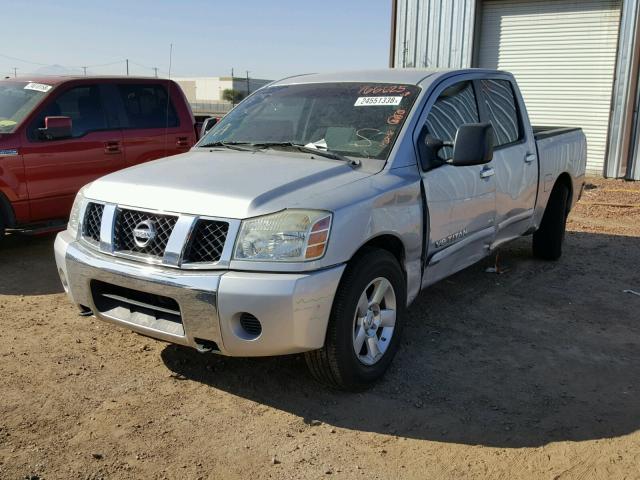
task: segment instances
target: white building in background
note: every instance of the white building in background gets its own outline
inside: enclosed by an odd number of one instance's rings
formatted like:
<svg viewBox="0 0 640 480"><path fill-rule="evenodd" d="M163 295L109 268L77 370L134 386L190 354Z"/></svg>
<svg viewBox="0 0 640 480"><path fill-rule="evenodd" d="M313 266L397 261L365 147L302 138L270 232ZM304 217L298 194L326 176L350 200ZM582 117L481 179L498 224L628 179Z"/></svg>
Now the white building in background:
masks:
<svg viewBox="0 0 640 480"><path fill-rule="evenodd" d="M246 78L242 77L229 77L181 77L173 79L181 86L188 100L191 104L206 103L224 103L223 94L224 90L231 89L240 92L245 96L251 93L272 81L272 80L249 78L248 83Z"/></svg>

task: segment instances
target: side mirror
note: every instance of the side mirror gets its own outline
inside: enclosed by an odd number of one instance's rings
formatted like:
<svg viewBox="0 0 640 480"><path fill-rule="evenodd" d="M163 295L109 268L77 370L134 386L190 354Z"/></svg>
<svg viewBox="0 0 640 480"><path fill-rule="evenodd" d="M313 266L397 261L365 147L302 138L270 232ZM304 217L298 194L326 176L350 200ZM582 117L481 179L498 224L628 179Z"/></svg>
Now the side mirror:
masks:
<svg viewBox="0 0 640 480"><path fill-rule="evenodd" d="M485 164L491 161L493 157L493 132L490 123L483 123L479 124L465 124L460 126L457 131L454 143L453 156L450 163L455 166L468 166Z"/></svg>
<svg viewBox="0 0 640 480"><path fill-rule="evenodd" d="M68 138L72 137L72 118L65 116L49 116L44 119L45 128L38 128L40 138L47 140L52 140Z"/></svg>
<svg viewBox="0 0 640 480"><path fill-rule="evenodd" d="M439 151L444 147L452 147L454 142L443 141L433 136L425 125L422 130L418 139L418 143L419 157L423 171L427 171L445 163L445 161L438 156Z"/></svg>
<svg viewBox="0 0 640 480"><path fill-rule="evenodd" d="M212 128L216 125L219 119L214 117L208 117L203 121L201 129L200 138L201 138Z"/></svg>

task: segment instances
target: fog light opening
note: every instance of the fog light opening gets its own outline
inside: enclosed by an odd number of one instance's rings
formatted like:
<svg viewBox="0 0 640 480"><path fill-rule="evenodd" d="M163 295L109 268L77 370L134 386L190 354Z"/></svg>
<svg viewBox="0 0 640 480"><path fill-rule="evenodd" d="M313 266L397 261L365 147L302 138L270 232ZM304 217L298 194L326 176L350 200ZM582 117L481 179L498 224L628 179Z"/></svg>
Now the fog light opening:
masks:
<svg viewBox="0 0 640 480"><path fill-rule="evenodd" d="M209 340L197 338L193 338L197 346L196 348L200 353L217 352L221 352L216 342Z"/></svg>
<svg viewBox="0 0 640 480"><path fill-rule="evenodd" d="M253 315L247 312L242 312L239 317L239 322L241 337L248 340L252 340L257 338L261 335L262 331L262 326L260 321Z"/></svg>

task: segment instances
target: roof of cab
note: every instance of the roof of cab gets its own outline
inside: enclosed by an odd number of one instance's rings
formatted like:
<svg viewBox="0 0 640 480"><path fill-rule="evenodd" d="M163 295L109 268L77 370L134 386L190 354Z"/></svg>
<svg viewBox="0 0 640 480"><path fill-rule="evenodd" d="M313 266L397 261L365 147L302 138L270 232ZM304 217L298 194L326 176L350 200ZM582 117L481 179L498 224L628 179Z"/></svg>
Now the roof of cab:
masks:
<svg viewBox="0 0 640 480"><path fill-rule="evenodd" d="M372 70L349 71L328 73L315 73L298 75L289 77L273 82L273 85L284 85L306 83L357 82L413 84L417 85L426 78L436 73L447 71L448 70L426 69L378 69Z"/></svg>
<svg viewBox="0 0 640 480"><path fill-rule="evenodd" d="M15 82L28 82L39 83L53 86L72 81L99 81L103 80L132 81L140 80L151 81L166 81L167 79L151 77L125 76L45 76L41 75L27 76L5 78L0 81Z"/></svg>
<svg viewBox="0 0 640 480"><path fill-rule="evenodd" d="M389 68L385 69L350 71L327 73L315 73L305 74L287 77L272 83L271 85L286 85L312 83L350 82L367 83L386 83L409 84L420 85L426 80L433 81L435 76L440 75L477 72L484 73L504 73L493 70L468 68L466 69L437 69Z"/></svg>

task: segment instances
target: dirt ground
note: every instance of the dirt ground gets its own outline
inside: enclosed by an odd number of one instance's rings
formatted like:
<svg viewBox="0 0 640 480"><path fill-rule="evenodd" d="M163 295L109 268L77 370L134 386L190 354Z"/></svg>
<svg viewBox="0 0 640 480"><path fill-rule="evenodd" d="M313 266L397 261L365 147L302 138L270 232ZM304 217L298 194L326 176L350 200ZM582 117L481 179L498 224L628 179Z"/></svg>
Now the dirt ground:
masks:
<svg viewBox="0 0 640 480"><path fill-rule="evenodd" d="M318 385L309 376L300 356L260 359L237 359L208 355L148 339L79 315L64 297L52 256L53 238L8 237L0 252L0 479L184 478L189 479L337 478L640 479L640 297L623 290L640 291L640 183L589 179L588 190L571 215L564 256L557 264L537 261L530 257L530 239L523 239L501 250L500 264L510 270L500 276L484 272L494 262L490 258L426 290L410 309L402 347L385 379L370 391L359 394L336 393Z"/></svg>

